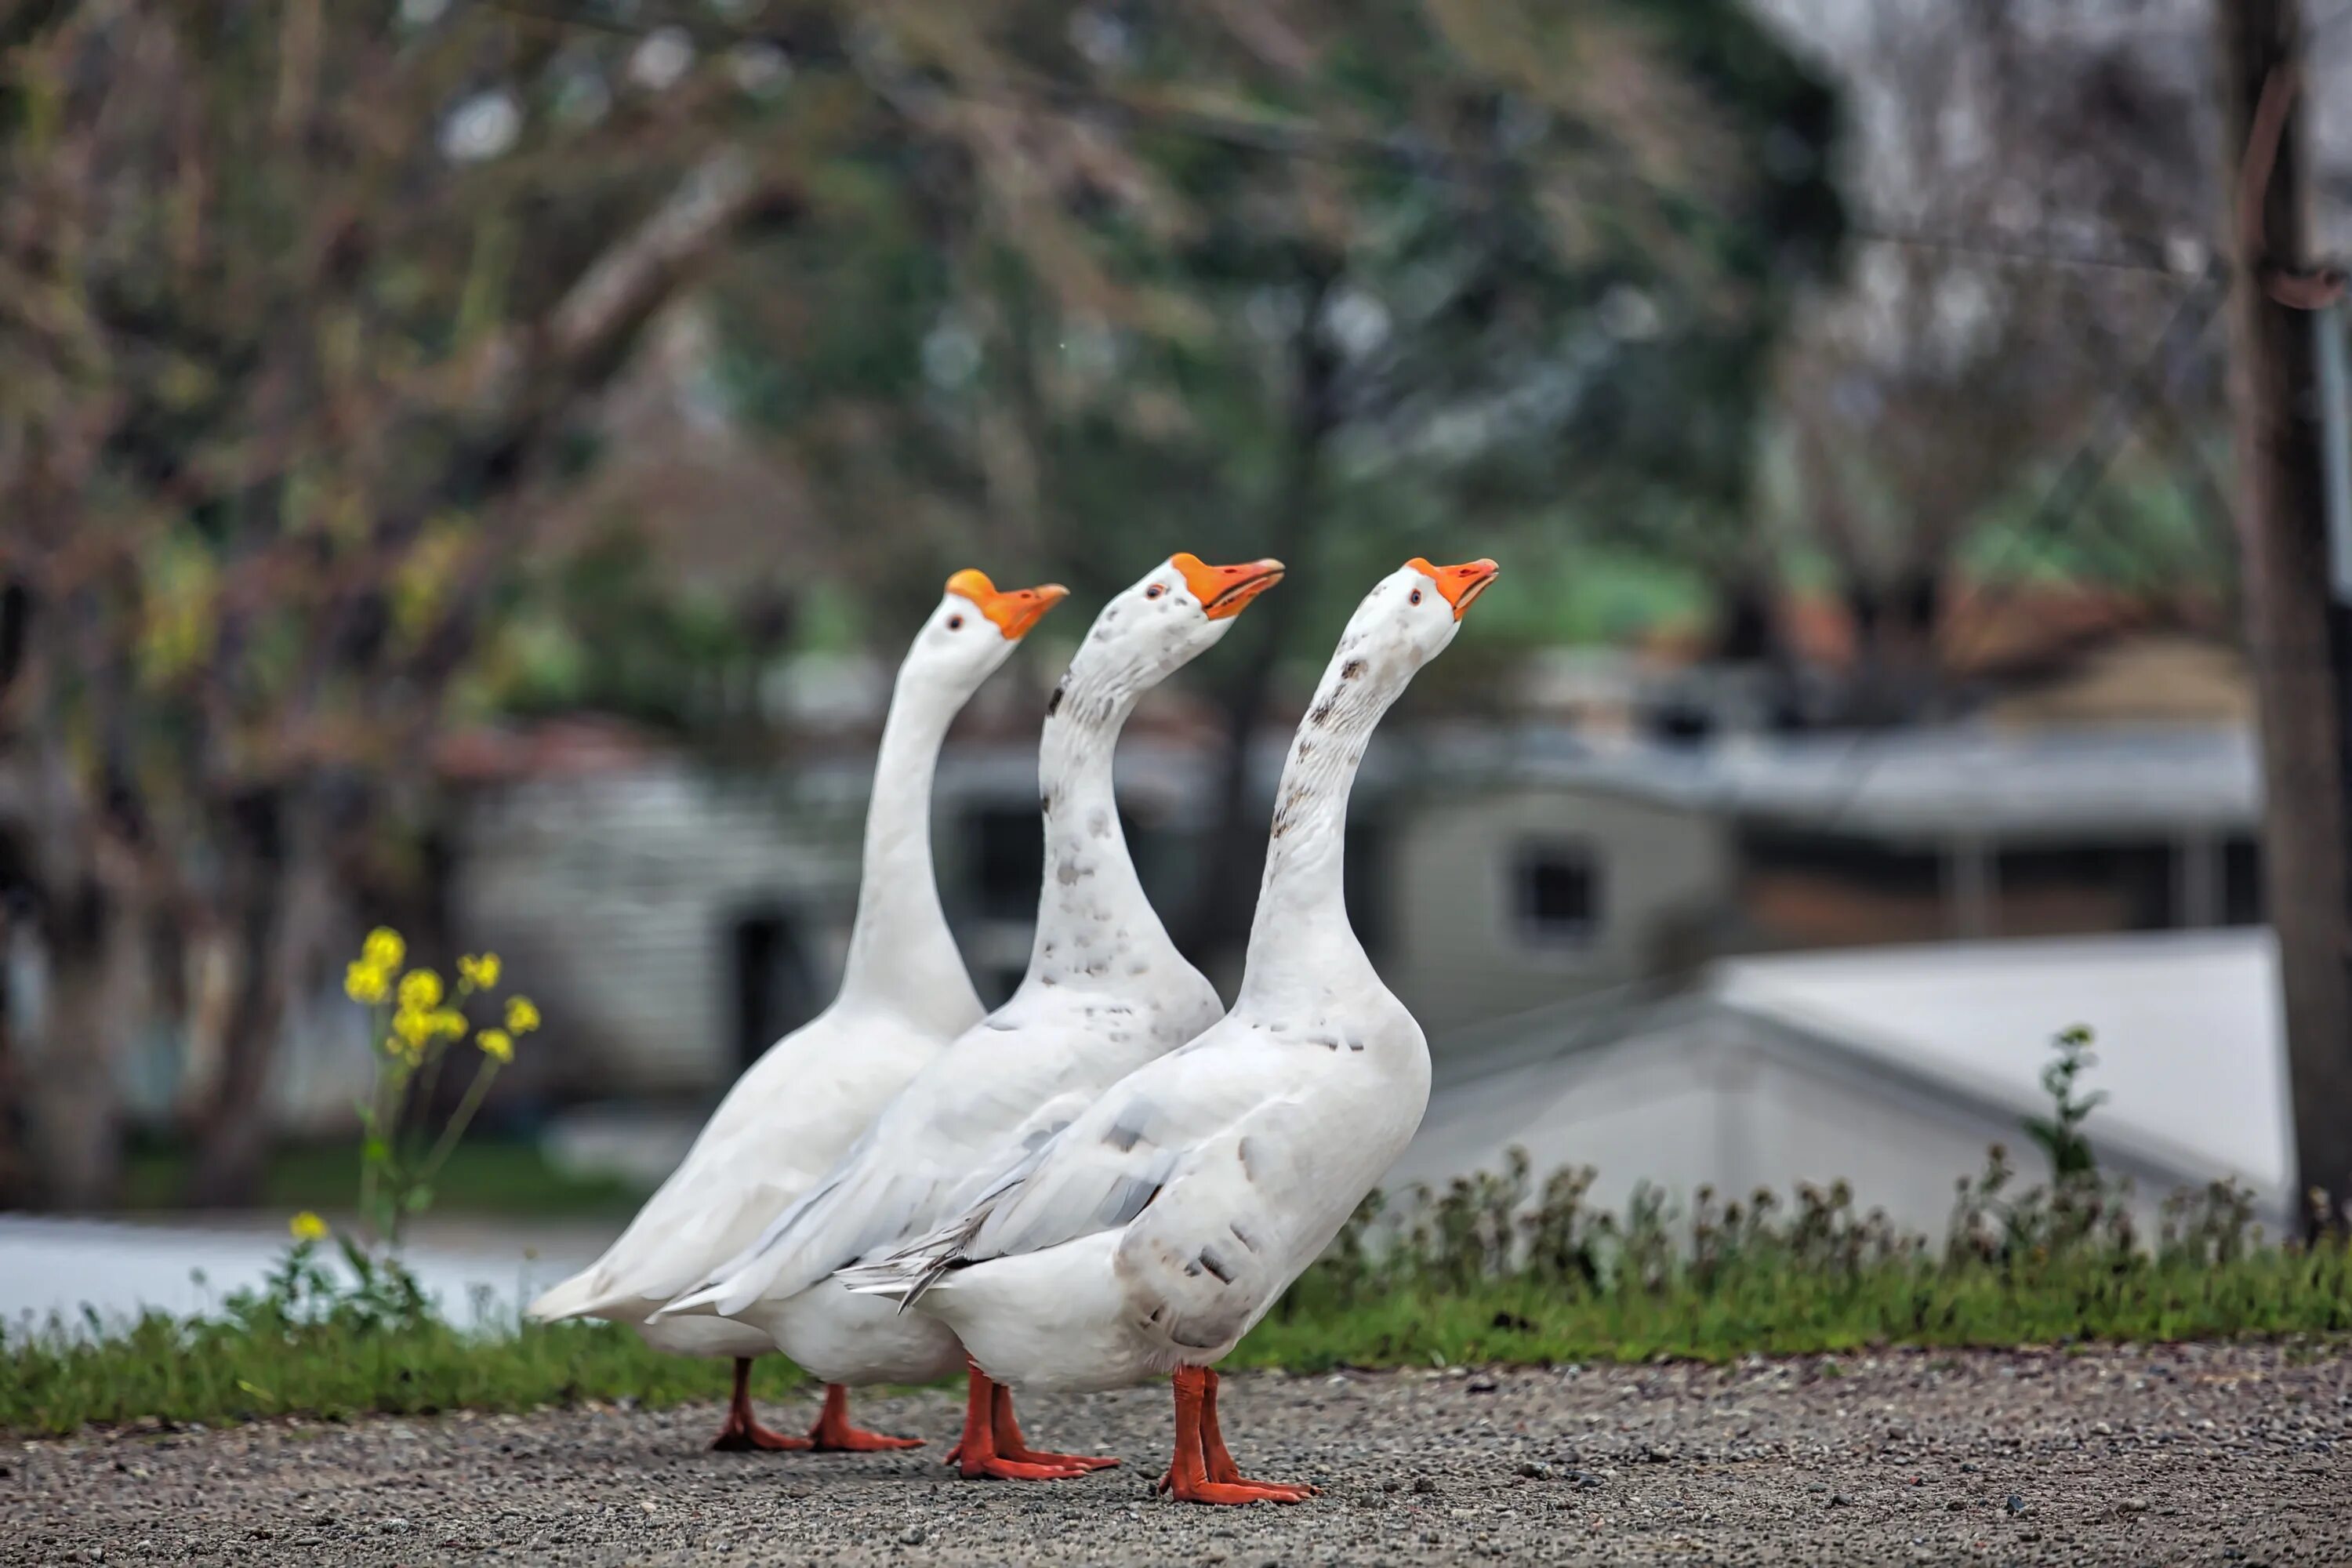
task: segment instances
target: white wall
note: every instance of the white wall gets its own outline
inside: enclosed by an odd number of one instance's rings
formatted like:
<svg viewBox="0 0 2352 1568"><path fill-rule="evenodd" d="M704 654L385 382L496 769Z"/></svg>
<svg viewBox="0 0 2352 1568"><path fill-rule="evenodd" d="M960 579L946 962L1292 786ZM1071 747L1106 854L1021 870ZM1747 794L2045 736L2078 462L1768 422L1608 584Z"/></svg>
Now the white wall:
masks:
<svg viewBox="0 0 2352 1568"><path fill-rule="evenodd" d="M614 1092L712 1092L736 1076L732 920L768 902L803 919L818 994L830 994L854 905L864 781L842 801L716 780L677 765L613 777L527 783L481 798L467 816L453 902L461 941L503 952L512 985L533 994L585 1076Z"/></svg>
<svg viewBox="0 0 2352 1568"><path fill-rule="evenodd" d="M1980 1172L1989 1144L2001 1142L2021 1173L2011 1192L2046 1178L2047 1163L2008 1111L1800 1040L1782 1028L1727 1009L1696 1009L1610 1044L1438 1085L1419 1134L1382 1185L1397 1197L1419 1181L1439 1190L1454 1176L1499 1168L1513 1144L1529 1153L1534 1186L1562 1165L1595 1166L1594 1202L1620 1209L1638 1182L1662 1187L1684 1205L1700 1184L1713 1185L1721 1202L1769 1187L1787 1205L1800 1184L1850 1183L1859 1209L1883 1208L1902 1228L1940 1239L1950 1219L1957 1179ZM2153 1237L2161 1199L2176 1186L2201 1184L2205 1176L2137 1160L2103 1147L2106 1168L2134 1180L2142 1234Z"/></svg>
<svg viewBox="0 0 2352 1568"><path fill-rule="evenodd" d="M1415 797L1391 810L1384 979L1433 1034L1653 973L1675 923L1695 925L1729 904L1734 870L1727 827L1712 816L1601 791L1551 787L1465 791L1447 798ZM1571 945L1535 941L1516 914L1514 875L1520 846L1549 839L1586 846L1599 869L1600 919L1590 941Z"/></svg>

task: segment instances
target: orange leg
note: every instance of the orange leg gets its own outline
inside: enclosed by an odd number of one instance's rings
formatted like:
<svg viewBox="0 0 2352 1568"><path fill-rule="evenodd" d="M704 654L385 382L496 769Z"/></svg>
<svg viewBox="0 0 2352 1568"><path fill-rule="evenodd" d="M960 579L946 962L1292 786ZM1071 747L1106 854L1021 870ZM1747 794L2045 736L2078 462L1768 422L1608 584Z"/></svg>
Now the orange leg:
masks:
<svg viewBox="0 0 2352 1568"><path fill-rule="evenodd" d="M827 1384L821 1415L808 1435L808 1447L816 1452L876 1452L923 1447L923 1439L884 1435L862 1430L853 1426L848 1421L846 1390L842 1384Z"/></svg>
<svg viewBox="0 0 2352 1568"><path fill-rule="evenodd" d="M1316 1494L1315 1487L1255 1482L1242 1477L1223 1441L1216 1413L1217 1373L1208 1368L1179 1367L1173 1375L1176 1413L1175 1448L1171 1467L1159 1487L1180 1500L1230 1505L1258 1501L1297 1502Z"/></svg>
<svg viewBox="0 0 2352 1568"><path fill-rule="evenodd" d="M748 1384L752 1359L740 1356L734 1361L733 1389L727 1415L711 1447L714 1450L731 1451L766 1450L771 1451L804 1450L812 1447L810 1439L779 1433L761 1426L752 1408Z"/></svg>
<svg viewBox="0 0 2352 1568"><path fill-rule="evenodd" d="M1121 1461L1114 1457L1072 1455L1029 1448L1014 1413L1013 1390L1002 1384L992 1384L992 1422L996 1451L1002 1457L1033 1463L1074 1467L1087 1471L1117 1466Z"/></svg>
<svg viewBox="0 0 2352 1568"><path fill-rule="evenodd" d="M1008 1452L1000 1442L997 1415L999 1394L1006 1394L1005 1412L1010 1415L1009 1394L974 1365L970 1367L966 1421L961 1440L944 1462L958 1465L963 1478L1040 1480L1072 1479L1086 1474L1095 1462L1066 1460L1058 1456L1030 1456L1030 1451L1018 1443L1018 1427L1013 1428L1014 1451Z"/></svg>

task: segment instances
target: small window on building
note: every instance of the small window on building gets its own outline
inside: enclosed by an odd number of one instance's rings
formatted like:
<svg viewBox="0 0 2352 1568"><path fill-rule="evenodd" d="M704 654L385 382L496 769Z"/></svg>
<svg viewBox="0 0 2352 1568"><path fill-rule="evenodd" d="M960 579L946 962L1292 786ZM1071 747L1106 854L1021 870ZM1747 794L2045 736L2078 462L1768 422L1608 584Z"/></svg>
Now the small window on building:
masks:
<svg viewBox="0 0 2352 1568"><path fill-rule="evenodd" d="M1600 928L1601 912L1601 881L1598 858L1587 845L1553 841L1521 845L1513 869L1515 912L1523 936L1533 944L1549 947L1585 945L1594 940Z"/></svg>
<svg viewBox="0 0 2352 1568"><path fill-rule="evenodd" d="M735 992L736 1057L739 1066L749 1067L777 1041L810 1020L822 1006L798 923L782 909L768 908L745 911L735 918L732 926Z"/></svg>
<svg viewBox="0 0 2352 1568"><path fill-rule="evenodd" d="M1044 850L1042 818L1034 805L1024 810L988 805L971 812L966 820L966 837L970 845L972 900L978 913L992 920L1029 920L1034 918Z"/></svg>

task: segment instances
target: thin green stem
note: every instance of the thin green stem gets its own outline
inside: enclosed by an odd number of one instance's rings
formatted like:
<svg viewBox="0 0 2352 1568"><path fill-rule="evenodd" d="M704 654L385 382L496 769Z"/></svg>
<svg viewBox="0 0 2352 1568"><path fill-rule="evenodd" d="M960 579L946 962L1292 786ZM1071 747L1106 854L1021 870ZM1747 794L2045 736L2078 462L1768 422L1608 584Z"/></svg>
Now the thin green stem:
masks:
<svg viewBox="0 0 2352 1568"><path fill-rule="evenodd" d="M449 1049L447 1042L436 1040L430 1049L413 1090L414 1118L404 1117L404 1121L413 1121L415 1145L420 1149L424 1144L429 1129L434 1096L442 1060ZM412 1161L411 1169L416 1168Z"/></svg>
<svg viewBox="0 0 2352 1568"><path fill-rule="evenodd" d="M460 1138L482 1102L500 1064L493 1058L484 1055L477 1075L425 1163L417 1172L418 1184L428 1185Z"/></svg>
<svg viewBox="0 0 2352 1568"><path fill-rule="evenodd" d="M374 1060L375 1074L371 1086L371 1099L364 1132L372 1147L363 1150L360 1205L363 1218L371 1225L379 1225L378 1198L380 1159L372 1146L382 1140L389 1063L387 1010L380 1002L371 1006L370 1048Z"/></svg>

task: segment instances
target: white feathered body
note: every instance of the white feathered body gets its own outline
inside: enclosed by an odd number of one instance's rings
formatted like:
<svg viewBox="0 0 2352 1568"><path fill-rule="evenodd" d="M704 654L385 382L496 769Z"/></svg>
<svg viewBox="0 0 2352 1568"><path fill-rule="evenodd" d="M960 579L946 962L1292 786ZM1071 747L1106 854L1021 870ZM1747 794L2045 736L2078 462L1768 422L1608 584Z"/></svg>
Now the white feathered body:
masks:
<svg viewBox="0 0 2352 1568"><path fill-rule="evenodd" d="M1219 584L1268 584L1279 572L1209 569L1187 556L1173 557L1103 607L1048 701L1039 743L1039 784L1045 857L1030 966L1012 999L954 1040L884 1109L842 1162L766 1228L755 1244L663 1310L662 1319L719 1316L758 1325L789 1355L836 1383L922 1379L961 1351L940 1322L909 1313L884 1322L873 1301L831 1279L839 1269L931 1229L1001 1183L1114 1082L1200 1035L1223 1013L1215 990L1178 952L1143 892L1118 821L1114 761L1118 737L1141 695L1221 638L1233 623Z"/></svg>
<svg viewBox="0 0 2352 1568"><path fill-rule="evenodd" d="M1422 1030L1365 966L1352 986L1228 1017L1194 1041L1122 1079L956 1225L961 1260L913 1309L948 1325L987 1374L1019 1389L1087 1390L1126 1385L1183 1364L1212 1364L1228 1352L1328 1244L1412 1136L1426 1106L1430 1064Z"/></svg>
<svg viewBox="0 0 2352 1568"><path fill-rule="evenodd" d="M982 681L1004 660L1023 632L1060 592L1026 591L1027 617L1009 632L993 614L1004 600L980 573L957 574L902 661L879 742L863 837L857 906L836 1000L822 1015L773 1045L733 1086L677 1169L600 1260L531 1304L534 1318L594 1317L630 1322L656 1347L685 1353L740 1357L767 1353L771 1336L749 1325L657 1317L657 1310L752 1242L778 1213L802 1199L833 1170L884 1105L983 1013L938 899L929 832L936 762L950 724Z"/></svg>
<svg viewBox="0 0 2352 1568"><path fill-rule="evenodd" d="M1120 1079L1055 1136L928 1235L845 1271L842 1281L861 1293L898 1300L950 1326L985 1373L1016 1388L1081 1390L1109 1387L1224 1357L1327 1246L1417 1131L1429 1095L1430 1064L1423 1031L1381 982L1347 920L1344 893L1346 802L1372 730L1416 670L1453 638L1457 616L1434 569L1417 560L1375 586L1351 618L1294 739L1280 783L1242 989L1231 1016L1193 1041Z"/></svg>
<svg viewBox="0 0 2352 1568"><path fill-rule="evenodd" d="M665 1303L705 1279L715 1262L740 1253L775 1213L804 1194L841 1157L889 1099L945 1047L938 1028L909 1020L889 1008L844 1001L770 1047L733 1086L677 1168L597 1262L533 1302L532 1314L544 1320L580 1315L628 1322L654 1347L675 1353L729 1357L764 1354L774 1349L770 1337L755 1328L715 1319L648 1319Z"/></svg>
<svg viewBox="0 0 2352 1568"><path fill-rule="evenodd" d="M1171 954L1154 954L1142 973L1127 973L1135 961L1118 936L1108 932L1106 969L1125 984L1098 991L1070 973L1032 976L1005 1005L950 1045L906 1084L840 1163L730 1265L656 1323L700 1321L705 1311L756 1328L786 1355L830 1383L926 1382L963 1363L953 1336L939 1321L898 1312L895 1304L853 1294L828 1278L837 1269L950 1218L1047 1142L1111 1084L1191 1038L1218 1016L1222 1005L1203 978Z"/></svg>

